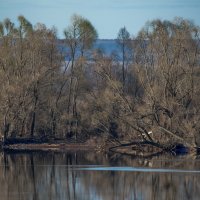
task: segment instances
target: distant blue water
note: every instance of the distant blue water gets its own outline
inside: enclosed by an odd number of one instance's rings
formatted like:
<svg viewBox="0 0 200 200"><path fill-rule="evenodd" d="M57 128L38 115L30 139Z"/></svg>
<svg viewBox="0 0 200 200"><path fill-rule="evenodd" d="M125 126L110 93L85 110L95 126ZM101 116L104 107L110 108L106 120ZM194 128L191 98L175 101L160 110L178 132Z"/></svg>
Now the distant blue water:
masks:
<svg viewBox="0 0 200 200"><path fill-rule="evenodd" d="M94 45L94 49L99 49L103 51L103 53L104 53L109 56L110 55L113 53L119 53L119 47L116 41L117 40L97 40L95 44Z"/></svg>
<svg viewBox="0 0 200 200"><path fill-rule="evenodd" d="M100 50L104 55L109 56L113 54L113 53L119 56L117 57L120 58L119 46L118 45L116 41L117 40L99 40L101 39L97 40L94 44L93 49L96 50ZM58 49L63 52L65 56L65 60L70 60L69 49L64 43L58 45ZM79 53L75 56L80 56L80 53ZM87 56L90 57L90 55Z"/></svg>

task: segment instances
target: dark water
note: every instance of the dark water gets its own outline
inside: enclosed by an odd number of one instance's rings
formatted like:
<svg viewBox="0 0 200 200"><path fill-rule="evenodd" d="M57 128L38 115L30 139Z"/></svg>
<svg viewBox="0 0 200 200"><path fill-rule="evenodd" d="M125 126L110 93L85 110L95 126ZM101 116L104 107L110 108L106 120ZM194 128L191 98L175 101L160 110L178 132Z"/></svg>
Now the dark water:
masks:
<svg viewBox="0 0 200 200"><path fill-rule="evenodd" d="M115 155L106 155L91 153L40 153L1 153L0 158L0 200L135 200L150 199L169 200L200 199L200 159L195 156L174 157L169 155L162 156L149 159L144 159Z"/></svg>

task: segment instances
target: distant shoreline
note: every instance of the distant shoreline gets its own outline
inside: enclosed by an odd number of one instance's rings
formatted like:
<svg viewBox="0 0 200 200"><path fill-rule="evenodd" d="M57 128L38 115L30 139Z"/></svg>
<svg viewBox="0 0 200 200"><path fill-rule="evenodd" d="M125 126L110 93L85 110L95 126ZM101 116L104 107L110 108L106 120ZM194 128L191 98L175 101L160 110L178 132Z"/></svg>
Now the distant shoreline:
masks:
<svg viewBox="0 0 200 200"><path fill-rule="evenodd" d="M73 152L84 151L88 152L92 151L98 153L108 152L116 154L126 155L130 156L147 158L149 157L153 157L157 155L168 153L174 155L199 154L199 149L197 148L189 148L181 144L177 144L173 146L165 148L166 149L163 148L147 142L141 141L123 144L115 146L110 142L109 144L109 142L103 145L99 143L84 142L82 143L79 142L75 143L76 142L70 143L65 143L64 141L56 142L54 141L50 142L21 142L20 144L19 140L17 143L13 143L1 144L1 149L6 152L12 152L16 153L23 152L36 152L40 151L47 152Z"/></svg>

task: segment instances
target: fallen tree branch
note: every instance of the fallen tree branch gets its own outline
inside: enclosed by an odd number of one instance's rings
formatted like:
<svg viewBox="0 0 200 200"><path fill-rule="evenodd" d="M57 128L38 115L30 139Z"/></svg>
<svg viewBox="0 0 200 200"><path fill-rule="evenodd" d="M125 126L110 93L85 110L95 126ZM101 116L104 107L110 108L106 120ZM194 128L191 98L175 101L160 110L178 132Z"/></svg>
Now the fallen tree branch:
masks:
<svg viewBox="0 0 200 200"><path fill-rule="evenodd" d="M109 152L110 151L116 148L125 147L133 145L151 145L155 147L159 148L163 150L166 150L167 148L157 143L150 141L139 141L141 142L136 142L124 143L123 145L123 143L119 145L112 147L109 148Z"/></svg>
<svg viewBox="0 0 200 200"><path fill-rule="evenodd" d="M166 133L179 140L182 142L184 143L182 144L185 144L189 147L194 147L196 146L192 143L190 143L184 140L184 138L182 138L174 133L160 126L159 127L160 130L165 132Z"/></svg>

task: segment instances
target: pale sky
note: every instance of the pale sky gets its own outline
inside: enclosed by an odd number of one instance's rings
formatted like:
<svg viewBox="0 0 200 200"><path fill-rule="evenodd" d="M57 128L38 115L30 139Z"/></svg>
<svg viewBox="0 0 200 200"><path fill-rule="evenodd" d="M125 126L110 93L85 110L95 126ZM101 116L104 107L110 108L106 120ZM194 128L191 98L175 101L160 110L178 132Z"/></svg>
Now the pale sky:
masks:
<svg viewBox="0 0 200 200"><path fill-rule="evenodd" d="M200 25L200 0L0 0L0 21L2 21L6 18L10 18L15 23L18 15L23 15L33 24L40 22L46 24L49 28L54 25L58 28L59 37L63 38L63 30L70 24L70 17L74 14L78 14L90 20L97 30L100 38L103 39L112 39L116 38L118 32L121 27L125 26L131 35L135 36L148 20L158 19L166 19L171 20L175 17L181 17L192 20L196 25Z"/></svg>

